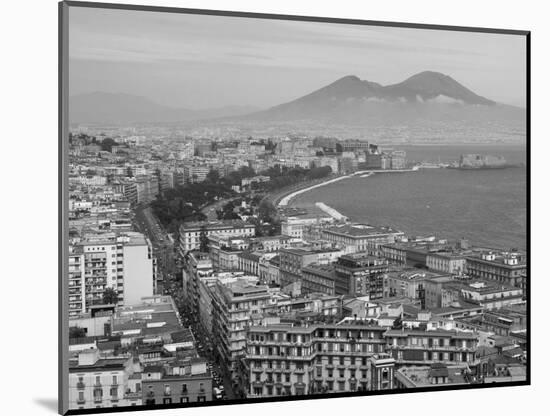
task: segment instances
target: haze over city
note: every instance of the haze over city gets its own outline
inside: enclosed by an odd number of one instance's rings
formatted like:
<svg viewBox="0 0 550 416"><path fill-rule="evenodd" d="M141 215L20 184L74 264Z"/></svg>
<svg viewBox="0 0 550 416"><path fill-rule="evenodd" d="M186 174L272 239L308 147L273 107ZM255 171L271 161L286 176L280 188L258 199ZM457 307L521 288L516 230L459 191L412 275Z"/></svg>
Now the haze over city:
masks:
<svg viewBox="0 0 550 416"><path fill-rule="evenodd" d="M239 105L262 109L293 100L347 75L353 75L385 85L399 82L421 71L437 71L451 76L463 85L481 95L497 102L519 106L525 106L525 42L522 36L509 35L318 23L130 11L77 8L71 10L69 51L70 61L70 95L95 92L124 93L146 97L159 104L192 109L200 109Z"/></svg>

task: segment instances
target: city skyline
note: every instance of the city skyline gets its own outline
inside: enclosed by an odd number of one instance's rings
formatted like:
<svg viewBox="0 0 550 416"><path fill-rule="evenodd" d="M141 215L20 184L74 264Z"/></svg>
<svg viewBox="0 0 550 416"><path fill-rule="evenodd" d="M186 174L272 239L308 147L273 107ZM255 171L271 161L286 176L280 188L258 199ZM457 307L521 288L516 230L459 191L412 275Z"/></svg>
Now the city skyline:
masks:
<svg viewBox="0 0 550 416"><path fill-rule="evenodd" d="M60 412L98 412L105 408L133 410L266 400L308 399L399 392L530 384L530 311L529 111L509 104L525 104L528 34L496 34L103 9L67 6L61 9L69 24L62 83L69 86L61 104L67 116L62 132L66 199L62 215L68 226L62 236L66 262L61 287L63 330Z"/></svg>

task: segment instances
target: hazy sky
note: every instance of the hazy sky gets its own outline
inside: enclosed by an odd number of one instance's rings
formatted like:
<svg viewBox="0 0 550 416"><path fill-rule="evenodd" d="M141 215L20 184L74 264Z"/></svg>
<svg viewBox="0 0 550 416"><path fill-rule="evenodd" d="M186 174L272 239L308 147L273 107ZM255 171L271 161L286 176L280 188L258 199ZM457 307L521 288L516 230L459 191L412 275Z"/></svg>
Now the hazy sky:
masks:
<svg viewBox="0 0 550 416"><path fill-rule="evenodd" d="M438 71L449 75L478 94L497 101L521 106L525 105L525 37L519 36L319 23L115 10L70 7L69 52L70 95L98 91L142 95L162 104L196 109L220 107L228 105L247 105L267 107L292 100L330 83L345 75L356 75L360 78L385 84L397 83L418 72L426 70Z"/></svg>

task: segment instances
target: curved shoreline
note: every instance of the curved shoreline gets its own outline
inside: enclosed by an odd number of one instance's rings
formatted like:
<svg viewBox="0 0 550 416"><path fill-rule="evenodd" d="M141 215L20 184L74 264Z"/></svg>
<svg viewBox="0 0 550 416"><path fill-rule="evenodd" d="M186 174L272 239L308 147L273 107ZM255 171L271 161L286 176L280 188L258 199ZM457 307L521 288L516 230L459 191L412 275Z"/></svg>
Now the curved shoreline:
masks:
<svg viewBox="0 0 550 416"><path fill-rule="evenodd" d="M310 190L330 184L353 176L355 175L345 175L334 178L330 179L326 181L305 187L285 195L278 201L277 206L280 207L287 206L294 197L298 195L306 192Z"/></svg>
<svg viewBox="0 0 550 416"><path fill-rule="evenodd" d="M278 196L277 199L280 198L276 203L276 207L284 207L288 206L293 198L301 194L320 187L345 179L355 177L360 177L365 178L373 175L377 173L397 173L414 172L418 171L418 167L416 166L410 169L392 170L364 170L355 172L350 174L339 176L335 178L329 179L325 181L293 191L282 196Z"/></svg>

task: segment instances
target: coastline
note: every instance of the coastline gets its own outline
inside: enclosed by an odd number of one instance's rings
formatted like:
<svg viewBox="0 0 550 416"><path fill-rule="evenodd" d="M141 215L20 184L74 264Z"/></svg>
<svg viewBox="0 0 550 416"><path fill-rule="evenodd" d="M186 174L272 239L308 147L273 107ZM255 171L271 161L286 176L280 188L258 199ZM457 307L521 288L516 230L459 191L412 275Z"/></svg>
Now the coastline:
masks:
<svg viewBox="0 0 550 416"><path fill-rule="evenodd" d="M280 199L276 202L277 207L284 207L288 206L290 202L294 197L298 195L306 192L313 189L320 187L354 176L354 174L350 174L348 175L344 175L329 179L325 181L304 187L286 194L284 192L282 196L279 196Z"/></svg>
<svg viewBox="0 0 550 416"><path fill-rule="evenodd" d="M292 199L301 194L317 188L349 178L356 177L358 176L364 178L371 176L377 173L398 173L415 172L419 170L417 166L413 166L415 167L408 169L390 170L392 169L378 170L365 170L357 171L353 173L339 176L312 185L308 185L295 190L290 190L279 195L274 198L275 205L278 207L286 207L290 205Z"/></svg>

